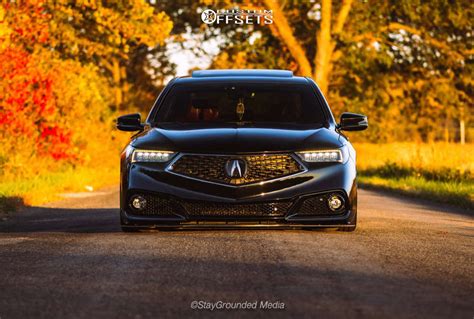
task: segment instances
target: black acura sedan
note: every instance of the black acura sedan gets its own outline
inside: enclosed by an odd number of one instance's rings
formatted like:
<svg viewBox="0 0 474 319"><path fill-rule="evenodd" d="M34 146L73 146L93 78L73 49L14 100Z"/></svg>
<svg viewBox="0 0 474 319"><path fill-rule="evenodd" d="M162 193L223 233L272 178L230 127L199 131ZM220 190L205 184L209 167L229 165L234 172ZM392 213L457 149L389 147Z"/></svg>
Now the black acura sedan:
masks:
<svg viewBox="0 0 474 319"><path fill-rule="evenodd" d="M117 128L124 131L137 131L121 155L121 181L120 216L122 231L135 231L143 228L246 227L335 227L343 231L352 231L356 229L357 210L356 152L341 131L358 131L368 128L367 117L357 114L344 112L337 124L323 95L314 81L310 78L293 76L292 71L278 70L208 70L192 72L192 76L175 78L161 92L144 123L137 113L117 118Z"/></svg>

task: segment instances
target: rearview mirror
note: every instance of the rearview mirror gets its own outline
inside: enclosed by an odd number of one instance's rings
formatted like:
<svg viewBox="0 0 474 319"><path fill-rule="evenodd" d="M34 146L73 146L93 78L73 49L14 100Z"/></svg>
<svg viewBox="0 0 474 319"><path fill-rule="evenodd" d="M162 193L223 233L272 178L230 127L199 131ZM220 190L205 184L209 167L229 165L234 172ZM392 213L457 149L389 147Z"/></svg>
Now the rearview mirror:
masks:
<svg viewBox="0 0 474 319"><path fill-rule="evenodd" d="M144 126L141 122L141 117L139 113L133 113L135 114L130 114L118 117L116 126L118 130L125 131L139 131L143 130Z"/></svg>
<svg viewBox="0 0 474 319"><path fill-rule="evenodd" d="M341 115L339 127L337 127L341 130L350 131L360 131L364 130L368 128L368 120L366 116L361 114L351 113L346 112Z"/></svg>

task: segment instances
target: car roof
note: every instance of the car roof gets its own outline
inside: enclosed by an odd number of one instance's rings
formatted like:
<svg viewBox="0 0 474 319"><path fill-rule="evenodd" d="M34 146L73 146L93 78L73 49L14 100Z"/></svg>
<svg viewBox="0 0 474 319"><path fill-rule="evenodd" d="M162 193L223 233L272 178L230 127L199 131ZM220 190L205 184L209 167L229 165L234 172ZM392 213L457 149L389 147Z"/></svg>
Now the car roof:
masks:
<svg viewBox="0 0 474 319"><path fill-rule="evenodd" d="M189 76L180 77L176 78L176 83L215 83L231 81L232 82L258 82L281 83L295 83L306 84L309 82L306 78L298 76L294 76L292 71L286 70L255 69L254 69L221 69L217 70L203 70L193 71L191 75Z"/></svg>
<svg viewBox="0 0 474 319"><path fill-rule="evenodd" d="M192 72L192 78L198 78L221 77L232 77L236 76L241 77L268 77L289 78L293 77L293 72L288 70L281 70L259 69L222 69L218 70L198 70Z"/></svg>

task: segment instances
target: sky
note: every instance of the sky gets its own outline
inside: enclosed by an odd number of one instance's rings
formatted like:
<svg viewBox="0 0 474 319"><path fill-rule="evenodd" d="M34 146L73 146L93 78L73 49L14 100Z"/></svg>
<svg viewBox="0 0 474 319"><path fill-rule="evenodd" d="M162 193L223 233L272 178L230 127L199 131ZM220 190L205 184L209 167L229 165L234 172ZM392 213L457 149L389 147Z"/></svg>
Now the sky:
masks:
<svg viewBox="0 0 474 319"><path fill-rule="evenodd" d="M225 41L217 36L203 42L202 36L188 32L189 33L183 34L184 41L182 44L171 41L167 42L167 53L171 62L176 63L176 76L183 76L189 74L189 70L196 67L204 69L208 68L213 59L220 51L219 46ZM201 48L202 52L195 52L197 47Z"/></svg>

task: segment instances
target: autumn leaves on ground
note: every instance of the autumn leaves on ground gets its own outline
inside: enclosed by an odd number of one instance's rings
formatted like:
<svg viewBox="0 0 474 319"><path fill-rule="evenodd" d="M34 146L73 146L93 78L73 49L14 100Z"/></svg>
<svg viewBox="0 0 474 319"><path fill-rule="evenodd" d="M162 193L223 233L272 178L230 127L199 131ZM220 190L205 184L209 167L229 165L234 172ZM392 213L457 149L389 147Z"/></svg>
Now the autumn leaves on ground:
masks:
<svg viewBox="0 0 474 319"><path fill-rule="evenodd" d="M0 10L0 134L2 145L0 152L0 210L9 210L16 201L37 204L57 198L59 193L85 191L118 183L119 152L130 135L114 130L114 117L129 112L147 112L166 80L176 72L176 61L172 61L170 45L198 57L207 57L210 62L205 68L276 68L293 70L295 74L313 76L323 89L336 116L347 110L368 115L370 126L367 132L348 135L356 143L361 184L398 191L472 208L474 189L474 150L471 120L473 94L472 3L468 1L438 1L434 3L416 3L412 1L357 2L324 0L315 2L243 1L242 8L273 9L274 21L272 25L237 26L233 25L204 25L199 18L204 8L233 8L232 2L198 1L152 1L137 0L115 3L80 1L74 3L30 0L18 2L2 2ZM213 40L219 39L220 51L212 56L205 50Z"/></svg>

